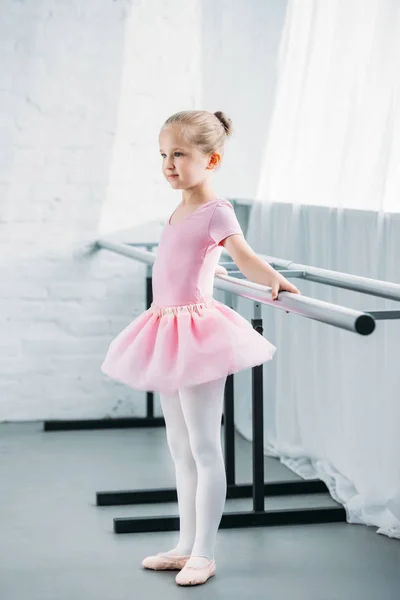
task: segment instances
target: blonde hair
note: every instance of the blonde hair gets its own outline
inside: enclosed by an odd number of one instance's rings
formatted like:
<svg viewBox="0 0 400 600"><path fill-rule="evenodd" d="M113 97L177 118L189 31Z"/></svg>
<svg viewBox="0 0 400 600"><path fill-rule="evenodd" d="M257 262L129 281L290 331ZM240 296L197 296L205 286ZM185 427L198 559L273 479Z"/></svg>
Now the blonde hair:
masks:
<svg viewBox="0 0 400 600"><path fill-rule="evenodd" d="M176 113L169 117L165 122L163 127L173 124L180 124L182 134L189 145L197 147L205 156L218 150L223 157L225 139L230 136L232 132L232 121L221 110L214 113L206 111L188 110Z"/></svg>

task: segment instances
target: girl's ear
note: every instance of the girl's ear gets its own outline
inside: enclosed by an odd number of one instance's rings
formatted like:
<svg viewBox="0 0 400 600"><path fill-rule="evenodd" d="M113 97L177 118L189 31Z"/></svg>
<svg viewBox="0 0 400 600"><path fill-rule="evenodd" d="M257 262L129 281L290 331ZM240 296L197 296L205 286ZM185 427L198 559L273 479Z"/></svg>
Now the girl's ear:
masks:
<svg viewBox="0 0 400 600"><path fill-rule="evenodd" d="M218 152L214 152L211 156L209 160L209 166L215 168L218 166L221 160L221 156Z"/></svg>

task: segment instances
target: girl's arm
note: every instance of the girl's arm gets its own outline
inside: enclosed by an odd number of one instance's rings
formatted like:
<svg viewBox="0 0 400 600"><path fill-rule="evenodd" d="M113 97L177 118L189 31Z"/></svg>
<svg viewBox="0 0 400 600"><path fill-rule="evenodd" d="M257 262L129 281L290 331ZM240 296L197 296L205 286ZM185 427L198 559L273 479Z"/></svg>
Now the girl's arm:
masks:
<svg viewBox="0 0 400 600"><path fill-rule="evenodd" d="M257 255L241 234L232 234L225 239L223 243L224 247L233 259L238 268L246 277L249 280L272 288L272 299L277 300L279 291L286 291L297 294L302 294L296 287L264 260Z"/></svg>

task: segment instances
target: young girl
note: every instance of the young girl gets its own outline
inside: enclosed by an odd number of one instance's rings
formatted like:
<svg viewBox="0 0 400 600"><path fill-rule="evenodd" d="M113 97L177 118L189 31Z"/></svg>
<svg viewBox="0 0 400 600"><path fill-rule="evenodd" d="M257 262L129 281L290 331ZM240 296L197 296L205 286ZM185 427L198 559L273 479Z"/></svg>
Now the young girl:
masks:
<svg viewBox="0 0 400 600"><path fill-rule="evenodd" d="M221 444L220 429L226 379L229 374L261 364L272 359L276 348L253 328L250 323L229 307L213 298L214 274L225 270L216 267L224 246L245 276L254 281L272 287L273 298L277 299L279 290L301 293L294 286L257 256L246 242L232 205L229 201L216 196L212 189L211 176L221 163L226 138L232 131L231 121L223 113L191 110L174 114L163 125L159 137L163 174L173 189L182 190L182 200L163 230L152 272L153 302L150 308L128 325L111 343L101 369L105 374L136 389L158 391L165 420L167 440L175 469L180 521L179 539L175 548L144 559L142 564L145 568L157 570L181 570L176 577L177 585L195 585L205 583L216 571L214 552L216 537L226 499L226 478Z"/></svg>

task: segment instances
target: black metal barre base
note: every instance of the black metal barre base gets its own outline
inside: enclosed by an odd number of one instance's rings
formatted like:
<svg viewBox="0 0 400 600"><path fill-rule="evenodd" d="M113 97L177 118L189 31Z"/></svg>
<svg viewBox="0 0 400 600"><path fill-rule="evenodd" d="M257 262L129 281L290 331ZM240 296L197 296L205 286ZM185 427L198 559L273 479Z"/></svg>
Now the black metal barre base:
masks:
<svg viewBox="0 0 400 600"><path fill-rule="evenodd" d="M96 497L96 506L113 506L160 503L177 502L177 490L174 488L164 488L162 489L128 490L120 491L109 491L97 492ZM289 481L270 482L264 484L264 496L268 497L288 495L297 495L326 493L328 489L325 483L320 480L287 480ZM253 494L253 484L228 484L226 499L232 499L251 498Z"/></svg>
<svg viewBox="0 0 400 600"><path fill-rule="evenodd" d="M126 428L164 427L165 427L165 422L163 417L132 417L130 418L114 418L79 420L59 420L45 421L43 425L43 430L48 432L51 431L88 430L99 429Z"/></svg>
<svg viewBox="0 0 400 600"><path fill-rule="evenodd" d="M255 511L224 513L222 517L219 529L243 528L287 525L333 523L346 521L346 511L341 505L337 507L329 507L294 509ZM118 534L170 531L179 531L179 516L165 516L161 517L114 518L114 532Z"/></svg>

